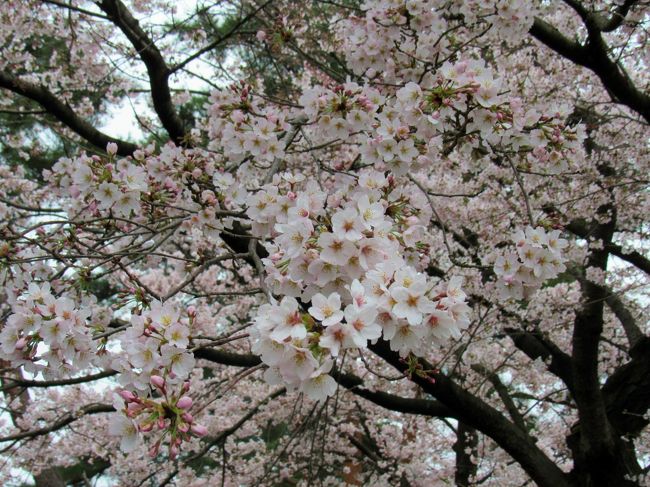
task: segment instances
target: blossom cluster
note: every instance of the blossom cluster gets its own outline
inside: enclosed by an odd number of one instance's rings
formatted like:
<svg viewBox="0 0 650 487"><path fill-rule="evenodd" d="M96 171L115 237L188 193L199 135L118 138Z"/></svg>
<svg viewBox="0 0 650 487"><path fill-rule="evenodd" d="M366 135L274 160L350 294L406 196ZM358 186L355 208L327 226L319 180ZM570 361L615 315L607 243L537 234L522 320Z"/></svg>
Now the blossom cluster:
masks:
<svg viewBox="0 0 650 487"><path fill-rule="evenodd" d="M415 80L422 69L433 60L448 58L466 45L458 43L457 30L467 31L469 37L487 35L509 43L516 42L526 35L534 21L535 7L528 2L516 2L511 0L447 2L436 0L367 0L363 5L364 17L351 16L342 22L338 32L349 65L358 76L364 74L370 78L382 75L386 81Z"/></svg>
<svg viewBox="0 0 650 487"><path fill-rule="evenodd" d="M301 184L302 178L287 173L248 198L248 216L254 221L253 232L274 234L273 243L267 245L270 257L264 260L269 290L283 298L260 307L253 332L254 350L269 367L265 377L272 382L280 382L304 392L318 400L334 393L334 382L328 375L333 363L347 349L362 350L382 336L403 356L423 353L433 344L459 334L469 323L469 310L458 278L452 278L448 284L435 282L422 272L427 250L421 239L428 214L413 196L397 184L395 179L375 170L360 171L358 179L343 177L338 186L350 179L341 190L329 195L312 183Z"/></svg>
<svg viewBox="0 0 650 487"><path fill-rule="evenodd" d="M211 141L207 148L214 149L220 149L228 160L232 162L241 162L248 156L253 156L256 160L271 161L275 158L283 156L284 150L278 138L287 130L288 125L283 112L272 109L266 109L258 104L259 98L253 96L251 87L246 82L232 84L228 90L216 91L210 96L208 109L210 117L210 123L208 129L208 136Z"/></svg>
<svg viewBox="0 0 650 487"><path fill-rule="evenodd" d="M183 441L188 441L192 434L199 437L205 436L207 429L203 426L195 422L193 416L189 411L192 407L193 401L187 394L190 388L190 382L183 382L177 393L170 391L169 386L163 377L154 374L151 378L151 384L159 397L142 397L137 394L127 390L121 390L116 400L117 408L122 414L114 415L109 426L109 433L119 438L121 450L128 453L136 448L141 433L148 433L158 431L162 432L160 436L151 447L149 451L150 456L154 457L158 455L160 447L168 436L169 458L173 459L177 456Z"/></svg>
<svg viewBox="0 0 650 487"><path fill-rule="evenodd" d="M91 364L97 353L101 353L101 344L92 341L91 328L93 309L90 299L80 303L66 295L58 296L53 294L49 283L38 284L33 281L13 304L11 312L0 334L0 349L3 359L11 362L15 366L23 366L26 371L33 373L41 372L47 377L61 377L87 367Z"/></svg>
<svg viewBox="0 0 650 487"><path fill-rule="evenodd" d="M138 314L132 314L129 327L119 338L123 353L116 355L110 366L121 374L118 379L123 386L142 391L148 390L151 377L157 375L164 377L168 383L177 384L187 379L195 364L194 356L188 349L193 317L193 308L188 308L187 316L181 317L181 311L170 301L162 302L156 301L151 304L150 308Z"/></svg>
<svg viewBox="0 0 650 487"><path fill-rule="evenodd" d="M498 257L494 264L494 272L498 276L497 287L501 295L506 298L526 299L542 285L545 280L557 277L565 268L562 252L568 245L567 241L561 238L559 229L548 232L542 227L533 228L529 225L524 231L518 230L513 234L512 239L516 247L515 251L509 250Z"/></svg>
<svg viewBox="0 0 650 487"><path fill-rule="evenodd" d="M96 216L106 214L110 211L115 217L126 218L139 211L142 193L149 189L149 176L144 165L136 160L130 158L114 159L115 152L118 148L112 143L106 148L110 158L108 162L97 156L87 156L83 155L74 159L62 158L52 168L51 180L68 193L77 204L87 204L84 213Z"/></svg>

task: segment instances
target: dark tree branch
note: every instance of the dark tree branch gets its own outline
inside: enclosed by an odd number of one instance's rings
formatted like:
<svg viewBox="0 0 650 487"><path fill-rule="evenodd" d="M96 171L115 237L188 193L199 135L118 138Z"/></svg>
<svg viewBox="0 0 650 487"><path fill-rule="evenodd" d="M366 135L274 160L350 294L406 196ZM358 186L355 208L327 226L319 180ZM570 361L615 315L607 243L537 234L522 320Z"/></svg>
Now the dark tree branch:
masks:
<svg viewBox="0 0 650 487"><path fill-rule="evenodd" d="M618 296L609 289L605 289L606 295L607 293L606 303L615 315L621 324L627 337L630 348L633 348L644 336L634 317L620 297Z"/></svg>
<svg viewBox="0 0 650 487"><path fill-rule="evenodd" d="M249 13L240 20L225 34L197 51L171 68L170 69L170 73L174 73L182 69L190 63L204 54L214 49L234 35L240 27L244 25L260 11L272 2L274 0L267 0L267 1Z"/></svg>
<svg viewBox="0 0 650 487"><path fill-rule="evenodd" d="M488 370L487 368L479 364L474 364L471 368L488 379L507 410L509 415L513 421L520 429L528 434L528 428L522 415L507 389L496 372Z"/></svg>
<svg viewBox="0 0 650 487"><path fill-rule="evenodd" d="M19 440L27 438L32 438L46 435L61 429L75 421L81 417L94 414L110 412L114 412L115 408L111 405L107 404L91 404L81 408L74 413L68 413L49 426L35 430L27 431L6 436L0 438L0 442L6 442Z"/></svg>
<svg viewBox="0 0 650 487"><path fill-rule="evenodd" d="M622 24L633 5L638 2L635 0L625 0L623 4L617 6L610 17L606 18L599 16L598 27L602 32L611 32L617 29Z"/></svg>
<svg viewBox="0 0 650 487"><path fill-rule="evenodd" d="M529 32L532 36L563 57L579 65L587 68L596 74L614 101L627 106L642 116L646 121L650 123L650 97L637 88L622 67L608 57L608 49L597 27L589 14L585 12L585 20L589 35L589 40L584 46L567 38L552 25L536 17Z"/></svg>
<svg viewBox="0 0 650 487"><path fill-rule="evenodd" d="M473 484L472 479L476 478L478 466L472 460L472 455L477 455L478 435L475 429L470 427L463 422L459 422L456 434L456 441L452 447L456 455L456 466L454 478L455 485L459 487L469 487ZM467 451L469 448L470 452Z"/></svg>
<svg viewBox="0 0 650 487"><path fill-rule="evenodd" d="M238 367L253 367L261 364L261 360L258 356L250 354L242 354L209 348L195 350L194 354L195 358L207 360L214 363Z"/></svg>
<svg viewBox="0 0 650 487"><path fill-rule="evenodd" d="M628 252L624 252L621 246L610 242L605 244L605 250L609 253L635 266L646 273L650 275L650 260L637 251ZM574 221L564 226L567 230L579 237L587 239L592 235L592 229L587 225L578 221Z"/></svg>
<svg viewBox="0 0 650 487"><path fill-rule="evenodd" d="M528 331L512 328L507 328L503 331L512 339L516 346L532 360L540 358L546 363L550 357L550 362L548 365L548 370L562 380L570 391L573 389L573 378L571 372L571 361L570 356L561 350L551 341L543 337L541 333L533 331Z"/></svg>
<svg viewBox="0 0 650 487"><path fill-rule="evenodd" d="M609 421L618 434L634 436L638 435L649 423L646 414L650 405L650 337L643 336L630 351L632 360L619 368L609 377L602 389L606 409Z"/></svg>
<svg viewBox="0 0 650 487"><path fill-rule="evenodd" d="M145 65L149 78L154 109L167 133L176 144L183 144L186 135L186 131L181 120L176 111L172 102L169 83L169 77L171 73L160 51L131 14L125 5L119 0L103 0L95 2L104 11L111 20L124 34L129 40Z"/></svg>
<svg viewBox="0 0 650 487"><path fill-rule="evenodd" d="M3 378L3 385L0 389L0 392L2 392L19 387L23 387L30 388L30 387L41 388L70 385L85 383L116 375L116 371L111 370L77 378L48 381L41 381L20 379L11 377Z"/></svg>
<svg viewBox="0 0 650 487"><path fill-rule="evenodd" d="M363 387L363 380L352 374L336 373L332 375L339 384L353 393L386 409L398 412L423 415L433 417L447 417L456 418L457 416L451 409L436 401L412 398L406 398L380 391L372 391ZM197 358L224 365L240 367L253 367L260 364L261 360L258 356L250 354L242 354L209 348L195 350L194 355Z"/></svg>
<svg viewBox="0 0 650 487"><path fill-rule="evenodd" d="M634 473L630 468L621 439L616 435L609 421L605 399L600 387L598 367L599 344L604 324L603 313L607 294L605 288L585 279L581 283L583 303L575 316L572 341L573 350L571 363L574 382L572 393L579 412L579 423L574 426L572 434L568 441L574 455L574 469L572 473L590 485L597 486L622 485L635 485L627 480L629 474ZM604 223L594 226L593 237L603 243L603 248L595 248L590 250L586 267L598 269L603 272L607 271L608 254L605 246L611 242L615 230L616 214L611 204L601 206L598 210L598 215L609 219Z"/></svg>
<svg viewBox="0 0 650 487"><path fill-rule="evenodd" d="M105 151L108 143L116 143L118 147L118 154L122 156L129 156L137 149L136 145L107 135L101 132L88 122L80 117L66 104L44 87L28 82L4 72L0 72L0 87L30 99L41 105L46 111L87 141L100 150Z"/></svg>
<svg viewBox="0 0 650 487"><path fill-rule="evenodd" d="M339 384L349 390L356 395L368 400L379 406L392 411L410 414L415 414L433 417L450 418L458 418L457 414L439 401L414 398L406 398L380 391L372 391L362 387L363 383L362 379L351 374L334 374L333 376Z"/></svg>
<svg viewBox="0 0 650 487"><path fill-rule="evenodd" d="M534 481L542 487L568 487L568 481L565 475L534 443L527 434L505 418L501 413L471 393L463 389L444 374L431 371L433 367L424 360L418 359L419 365L426 372L427 376L412 374L412 380L428 393L455 412L460 420L490 437L516 460ZM391 351L387 342L380 340L377 344L369 346L371 350L401 372L408 373L408 366L399 356L397 352Z"/></svg>
<svg viewBox="0 0 650 487"><path fill-rule="evenodd" d="M73 11L86 15L98 18L105 20L109 20L107 17L98 13L94 12L65 3L61 1L55 0L40 0L44 3L53 5Z"/></svg>

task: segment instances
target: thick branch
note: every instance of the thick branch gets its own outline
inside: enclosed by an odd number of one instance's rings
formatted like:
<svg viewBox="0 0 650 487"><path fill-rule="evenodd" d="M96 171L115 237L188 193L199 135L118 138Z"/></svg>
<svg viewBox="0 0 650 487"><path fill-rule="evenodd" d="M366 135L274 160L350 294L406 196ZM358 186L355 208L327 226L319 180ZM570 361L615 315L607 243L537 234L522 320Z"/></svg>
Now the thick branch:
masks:
<svg viewBox="0 0 650 487"><path fill-rule="evenodd" d="M185 138L186 132L182 122L175 109L171 97L169 83L170 71L161 53L151 38L146 34L137 21L131 14L125 5L119 0L101 0L98 5L118 28L123 32L137 51L147 70L149 78L154 109L166 131L175 143L181 144Z"/></svg>
<svg viewBox="0 0 650 487"><path fill-rule="evenodd" d="M567 38L554 27L540 18L535 18L533 25L529 31L531 35L551 49L565 58L581 66L588 68L598 76L605 88L610 94L614 101L625 105L641 115L646 121L650 123L650 96L637 89L631 80L620 66L609 58L607 48L598 30L592 22L588 21L589 39L588 43L584 46Z"/></svg>
<svg viewBox="0 0 650 487"><path fill-rule="evenodd" d="M463 422L459 422L456 434L457 439L453 446L453 449L456 455L456 466L454 478L456 487L467 487L474 485L473 480L476 476L478 466L472 460L472 455L477 455L478 437L476 430L470 427Z"/></svg>
<svg viewBox="0 0 650 487"><path fill-rule="evenodd" d="M363 383L362 379L351 374L335 374L334 377L339 384L359 396L372 402L377 405L389 410L402 413L423 415L433 417L457 418L455 412L438 401L432 400L412 398L406 398L380 391L373 391L362 387Z"/></svg>
<svg viewBox="0 0 650 487"><path fill-rule="evenodd" d="M603 328L603 319L604 305L607 295L604 287L587 280L581 282L583 302L575 317L572 340L573 349L572 358L572 372L574 379L573 396L579 412L579 421L571 436L578 438L568 441L574 453L574 473L588 485L600 486L613 485L628 485L627 475L631 473L622 442L616 435L609 421L605 400L600 387L598 366L599 362L599 343ZM601 216L610 217L608 222L596 225L592 236L606 244L611 243L615 228L615 210L610 204L599 207L598 212ZM598 269L603 272L607 271L608 251L604 248L593 248L587 258L587 267Z"/></svg>
<svg viewBox="0 0 650 487"><path fill-rule="evenodd" d="M131 154L137 149L136 145L110 136L101 132L85 120L80 117L66 104L44 87L23 80L4 72L0 72L0 86L22 96L26 97L40 104L46 111L87 141L100 150L104 151L108 143L116 143L118 147L118 155L127 156Z"/></svg>
<svg viewBox="0 0 650 487"><path fill-rule="evenodd" d="M642 337L630 351L631 361L617 369L608 379L602 389L606 409L609 421L618 434L636 436L649 423L646 414L650 406L650 337Z"/></svg>
<svg viewBox="0 0 650 487"><path fill-rule="evenodd" d="M570 391L573 389L573 378L571 372L571 367L570 356L565 353L561 350L552 342L544 337L538 332L526 331L513 328L506 328L505 331L519 349L527 355L532 361L541 358L545 363L550 357L550 363L548 363L548 370L562 380Z"/></svg>
<svg viewBox="0 0 650 487"><path fill-rule="evenodd" d="M608 253L628 262L648 274L650 274L650 260L637 251L628 252L624 252L621 246L610 242L605 243L605 249ZM573 221L565 226L566 229L577 236L585 239L590 237L592 233L591 227L579 221Z"/></svg>
<svg viewBox="0 0 650 487"><path fill-rule="evenodd" d="M621 324L624 330L631 348L635 346L643 337L643 334L638 326L634 317L622 300L610 290L606 290L607 296L606 303L615 315Z"/></svg>
<svg viewBox="0 0 650 487"><path fill-rule="evenodd" d="M569 486L564 473L541 451L527 435L516 426L505 418L501 413L471 393L463 389L443 374L431 371L433 367L420 358L419 363L424 371L428 371L426 377L414 374L411 379L427 393L433 396L456 413L460 420L490 437L516 460L535 482L542 487L556 487ZM408 365L400 359L399 354L390 350L388 343L380 340L377 344L369 346L371 350L401 372L408 372Z"/></svg>

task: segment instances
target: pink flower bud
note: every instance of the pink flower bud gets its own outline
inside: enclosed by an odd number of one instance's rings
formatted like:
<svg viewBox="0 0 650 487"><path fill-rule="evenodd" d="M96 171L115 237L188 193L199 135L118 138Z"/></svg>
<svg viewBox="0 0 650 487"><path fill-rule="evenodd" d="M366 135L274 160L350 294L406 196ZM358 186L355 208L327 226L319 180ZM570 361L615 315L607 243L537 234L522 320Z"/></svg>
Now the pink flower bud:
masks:
<svg viewBox="0 0 650 487"><path fill-rule="evenodd" d="M145 424L139 425L139 428L138 428L140 432L148 432L152 431L153 427L153 423L147 423Z"/></svg>
<svg viewBox="0 0 650 487"><path fill-rule="evenodd" d="M162 390L164 390L165 386L165 380L160 376L156 375L152 375L150 380L152 385Z"/></svg>
<svg viewBox="0 0 650 487"><path fill-rule="evenodd" d="M199 168L195 168L192 172L192 176L196 179L197 179L201 176L202 172L203 171Z"/></svg>
<svg viewBox="0 0 650 487"><path fill-rule="evenodd" d="M190 409L193 403L192 399L188 396L182 396L178 401L176 405L178 408L183 409Z"/></svg>
<svg viewBox="0 0 650 487"><path fill-rule="evenodd" d="M109 155L115 155L117 152L118 147L116 143L112 142L109 142L107 145L106 150Z"/></svg>
<svg viewBox="0 0 650 487"><path fill-rule="evenodd" d="M185 394L186 393L190 390L190 382L188 381L186 381L183 383L182 390Z"/></svg>
<svg viewBox="0 0 650 487"><path fill-rule="evenodd" d="M182 418L184 422L189 423L191 424L193 421L193 416L188 412L184 412L183 414L182 412L181 418Z"/></svg>
<svg viewBox="0 0 650 487"><path fill-rule="evenodd" d="M171 444L169 450L169 455L170 459L174 459L178 454L179 450L177 446L175 444Z"/></svg>
<svg viewBox="0 0 650 487"><path fill-rule="evenodd" d="M187 309L188 316L193 317L195 317L197 312L196 307L194 306L189 306Z"/></svg>
<svg viewBox="0 0 650 487"><path fill-rule="evenodd" d="M15 347L16 350L23 350L25 347L27 343L27 341L25 337L22 337L16 342Z"/></svg>
<svg viewBox="0 0 650 487"><path fill-rule="evenodd" d="M197 424L193 424L191 427L191 432L195 435L199 437L202 437L206 435L208 431L206 427L202 425Z"/></svg>
<svg viewBox="0 0 650 487"><path fill-rule="evenodd" d="M182 423L178 426L178 430L182 432L182 433L186 433L189 431L190 427L190 425L186 423Z"/></svg>
<svg viewBox="0 0 650 487"><path fill-rule="evenodd" d="M262 42L266 40L267 36L266 32L262 30L260 30L256 33L256 37L258 41Z"/></svg>
<svg viewBox="0 0 650 487"><path fill-rule="evenodd" d="M158 441L150 448L149 453L148 451L150 457L156 457L158 454L160 446L160 442Z"/></svg>
<svg viewBox="0 0 650 487"><path fill-rule="evenodd" d="M123 390L118 393L127 403L133 402L137 400L137 396L130 391L126 390Z"/></svg>
<svg viewBox="0 0 650 487"><path fill-rule="evenodd" d="M165 429L165 419L161 417L159 417L157 423L158 429L161 430Z"/></svg>

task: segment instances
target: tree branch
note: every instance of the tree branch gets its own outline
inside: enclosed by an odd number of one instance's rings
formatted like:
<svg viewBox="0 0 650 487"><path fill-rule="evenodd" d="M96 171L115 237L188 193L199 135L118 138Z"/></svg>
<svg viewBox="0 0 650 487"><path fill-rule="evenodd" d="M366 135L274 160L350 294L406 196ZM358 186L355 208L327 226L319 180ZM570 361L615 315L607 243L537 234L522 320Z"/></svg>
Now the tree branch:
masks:
<svg viewBox="0 0 650 487"><path fill-rule="evenodd" d="M650 96L637 89L627 74L616 62L611 60L608 55L608 49L596 25L586 13L585 21L589 34L589 41L585 46L570 40L561 33L552 25L536 17L529 33L538 40L563 57L579 65L587 68L596 74L614 101L627 106L642 116L646 121L650 123Z"/></svg>
<svg viewBox="0 0 650 487"><path fill-rule="evenodd" d="M101 132L88 122L80 117L66 104L44 87L34 84L13 76L5 72L0 72L0 86L22 96L26 97L38 103L49 113L84 139L100 150L105 151L108 143L116 143L118 147L118 154L122 156L129 156L137 149L137 145L112 137Z"/></svg>
<svg viewBox="0 0 650 487"><path fill-rule="evenodd" d="M59 386L71 385L89 382L112 376L117 374L117 371L109 370L95 374L69 379L46 381L41 381L20 379L11 377L3 378L3 382L7 383L0 388L0 393L18 387L30 387L43 388Z"/></svg>
<svg viewBox="0 0 650 487"><path fill-rule="evenodd" d="M561 350L552 342L541 335L541 333L534 331L528 331L512 328L507 328L503 331L513 340L514 344L532 360L540 358L546 363L549 357L548 370L562 380L570 391L573 389L573 378L571 372L571 361L570 356Z"/></svg>
<svg viewBox="0 0 650 487"><path fill-rule="evenodd" d="M81 408L76 412L72 413L68 413L48 427L23 432L3 437L0 438L0 442L6 442L19 440L27 438L32 438L49 434L62 428L75 421L81 417L87 415L110 412L114 412L115 408L111 405L107 404L91 404Z"/></svg>
<svg viewBox="0 0 650 487"><path fill-rule="evenodd" d="M624 252L621 246L611 242L605 243L605 250L609 253L635 266L646 273L650 275L650 260L637 251L628 252ZM565 226L565 229L579 237L586 239L592 235L592 229L587 225L579 221L573 221Z"/></svg>
<svg viewBox="0 0 650 487"><path fill-rule="evenodd" d="M133 17L125 5L119 0L103 0L95 2L104 11L111 20L126 36L137 51L147 70L150 82L151 92L154 109L162 124L172 140L179 145L183 143L186 135L186 130L172 103L169 84L169 77L171 73L160 51L155 44L144 31L137 20Z"/></svg>
<svg viewBox="0 0 650 487"><path fill-rule="evenodd" d="M460 387L444 374L432 371L433 367L420 358L418 362L424 371L429 371L427 377L413 374L411 379L427 393L433 396L456 413L459 419L490 437L516 460L534 481L542 487L568 487L568 481L565 475L534 443L527 434L505 418L501 413L474 395ZM401 372L408 372L408 366L400 357L398 353L391 351L387 342L381 341L369 348Z"/></svg>
<svg viewBox="0 0 650 487"><path fill-rule="evenodd" d="M189 63L215 48L228 39L241 27L245 24L261 10L271 3L274 0L267 0L267 1L248 14L240 20L225 34L209 44L200 49L196 52L169 69L170 73L174 73L182 69L189 64Z"/></svg>

